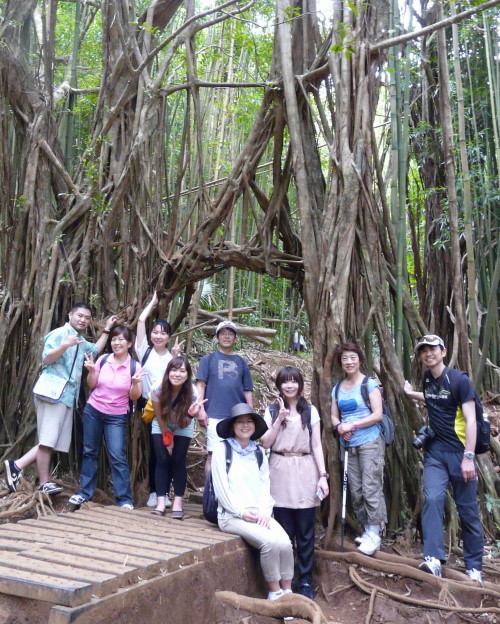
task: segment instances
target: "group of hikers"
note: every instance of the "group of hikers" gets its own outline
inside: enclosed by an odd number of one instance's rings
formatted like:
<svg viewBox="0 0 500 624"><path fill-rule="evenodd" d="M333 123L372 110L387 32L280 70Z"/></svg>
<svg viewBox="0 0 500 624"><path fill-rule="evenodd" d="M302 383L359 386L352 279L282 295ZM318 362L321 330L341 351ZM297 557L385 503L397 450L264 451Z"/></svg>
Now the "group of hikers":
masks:
<svg viewBox="0 0 500 624"><path fill-rule="evenodd" d="M117 506L133 510L126 446L127 427L133 400L143 409L149 400L154 416L149 424L149 505L154 515L165 516L168 507L172 518L184 519L183 500L187 482L187 456L196 418L206 430L206 473L211 473L218 504L218 525L222 531L239 535L260 551L260 561L271 601L293 590L311 599L314 595L312 580L317 507L330 491L321 440L321 419L317 409L304 398L304 377L296 366L284 366L275 377L277 396L261 416L253 407L253 385L248 363L234 351L238 329L231 321L221 321L215 329L216 350L200 359L194 382L190 361L181 352L184 343L176 340L170 351L171 326L164 320L155 320L148 338L145 325L158 301L156 292L139 317L136 336L114 316L107 319L101 336L94 345L82 337L91 320L91 308L85 303L76 303L68 314L68 323L45 336L42 358L44 368L34 390L39 443L20 458L5 460L5 477L10 490L15 492L24 469L36 461L40 482L39 489L53 496L63 489L49 478L52 451L69 452L74 408L79 397L82 368L88 369L87 382L91 392L83 413L83 452L79 491L67 501L75 510L94 496L101 442L104 434ZM423 392L416 392L407 381L402 389L410 398L427 404L430 434L424 436L424 504L422 519L424 548L421 569L439 577L445 560L443 514L449 482L452 486L462 528L466 575L481 583L483 536L478 510L476 469L474 459L476 424L473 386L464 372L457 387L451 392L444 341L434 334L419 338L414 352L426 369ZM372 556L381 546L380 533L388 519L383 489L385 443L382 435L383 401L377 381L364 375L364 352L355 342L339 343L335 359L344 376L332 389L331 421L333 434L339 438L341 457L349 453L349 487L353 509L364 532L356 539L360 553ZM130 356L133 345L139 361ZM171 485L175 497L169 498Z"/></svg>

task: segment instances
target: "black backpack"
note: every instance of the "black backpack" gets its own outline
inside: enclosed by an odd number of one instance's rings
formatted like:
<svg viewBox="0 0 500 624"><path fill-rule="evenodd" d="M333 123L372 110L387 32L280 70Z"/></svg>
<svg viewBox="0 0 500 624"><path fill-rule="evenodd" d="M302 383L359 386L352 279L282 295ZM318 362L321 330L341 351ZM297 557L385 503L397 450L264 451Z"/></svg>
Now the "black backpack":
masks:
<svg viewBox="0 0 500 624"><path fill-rule="evenodd" d="M206 520L216 525L218 524L217 517L218 503L213 485L212 474L210 469L206 478L203 495L203 514ZM224 439L226 458L226 473L228 473L231 466L233 449L228 441ZM263 453L261 448L258 446L255 454L260 471L263 461Z"/></svg>
<svg viewBox="0 0 500 624"><path fill-rule="evenodd" d="M477 433L475 451L476 455L485 453L489 450L490 440L490 434L491 426L488 417L484 412L483 407L476 392L474 391L475 408ZM444 372L448 378L450 385L450 391L455 402L459 403L458 392L458 386L462 375L469 376L465 372L454 369L446 368Z"/></svg>
<svg viewBox="0 0 500 624"><path fill-rule="evenodd" d="M383 418L378 424L381 431L381 434L385 442L386 446L388 446L393 443L395 434L395 429L391 414L386 402L382 396ZM365 376L361 385L361 395L366 406L371 412L371 407L367 385L370 378ZM338 404L338 393L341 382L338 382L334 389L334 396Z"/></svg>

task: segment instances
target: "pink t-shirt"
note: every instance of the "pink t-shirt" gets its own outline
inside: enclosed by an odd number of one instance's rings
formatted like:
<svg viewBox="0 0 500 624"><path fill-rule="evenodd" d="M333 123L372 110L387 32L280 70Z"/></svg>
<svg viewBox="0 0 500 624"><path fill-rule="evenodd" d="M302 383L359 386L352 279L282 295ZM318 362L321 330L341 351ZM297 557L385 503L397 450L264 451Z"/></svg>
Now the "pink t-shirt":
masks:
<svg viewBox="0 0 500 624"><path fill-rule="evenodd" d="M95 409L105 414L119 415L126 414L129 409L129 393L131 385L131 358L129 354L125 361L117 366L114 360L114 354L110 354L102 369L101 366L102 357L97 360L96 365L96 369L99 374L97 385L92 392L88 401ZM136 365L136 374L142 369L138 363Z"/></svg>

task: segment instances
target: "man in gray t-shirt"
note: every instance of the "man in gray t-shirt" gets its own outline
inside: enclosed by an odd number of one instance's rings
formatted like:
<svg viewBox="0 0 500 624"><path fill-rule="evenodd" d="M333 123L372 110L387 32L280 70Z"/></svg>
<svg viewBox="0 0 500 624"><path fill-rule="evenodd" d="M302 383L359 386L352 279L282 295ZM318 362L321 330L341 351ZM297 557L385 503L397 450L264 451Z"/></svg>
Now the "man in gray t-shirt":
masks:
<svg viewBox="0 0 500 624"><path fill-rule="evenodd" d="M216 443L220 440L216 432L216 426L219 421L230 416L232 407L238 403L246 403L253 408L253 385L249 367L242 357L233 353L233 348L236 341L237 330L235 325L229 321L222 321L216 328L217 351L204 356L200 361L197 376L197 387L200 400L207 399L206 403L202 409L204 413L200 413L202 422L204 417L208 417L207 435L207 447L208 455L205 467L206 473L210 469L212 452Z"/></svg>

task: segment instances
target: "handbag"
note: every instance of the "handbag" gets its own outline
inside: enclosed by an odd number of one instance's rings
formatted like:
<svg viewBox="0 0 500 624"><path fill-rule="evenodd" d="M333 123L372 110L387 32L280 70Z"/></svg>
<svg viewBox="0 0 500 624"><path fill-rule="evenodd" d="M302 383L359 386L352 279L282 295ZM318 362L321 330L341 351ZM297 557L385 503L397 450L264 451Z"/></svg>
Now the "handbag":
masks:
<svg viewBox="0 0 500 624"><path fill-rule="evenodd" d="M40 400L50 403L55 403L59 402L66 386L71 377L78 353L79 345L77 343L77 347L68 379L56 375L51 373L42 372L33 388L33 394Z"/></svg>
<svg viewBox="0 0 500 624"><path fill-rule="evenodd" d="M145 405L141 415L143 421L147 424L148 424L153 420L154 416L154 411L151 399L148 399Z"/></svg>
<svg viewBox="0 0 500 624"><path fill-rule="evenodd" d="M37 398L50 403L55 403L59 402L63 392L69 380L50 373L45 373L40 376L33 388L33 393Z"/></svg>

